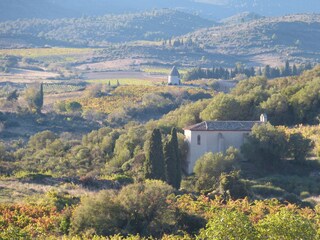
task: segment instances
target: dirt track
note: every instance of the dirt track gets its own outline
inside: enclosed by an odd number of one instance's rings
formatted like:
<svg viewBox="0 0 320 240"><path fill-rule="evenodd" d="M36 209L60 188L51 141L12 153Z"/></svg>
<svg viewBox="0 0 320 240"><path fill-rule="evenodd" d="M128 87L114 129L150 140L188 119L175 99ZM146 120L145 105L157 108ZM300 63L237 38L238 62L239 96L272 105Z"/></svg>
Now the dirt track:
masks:
<svg viewBox="0 0 320 240"><path fill-rule="evenodd" d="M159 76L151 75L147 73L141 72L137 72L129 71L121 72L117 71L119 72L92 72L83 74L84 79L90 80L105 79L136 79L147 80L158 79L162 79L166 76Z"/></svg>

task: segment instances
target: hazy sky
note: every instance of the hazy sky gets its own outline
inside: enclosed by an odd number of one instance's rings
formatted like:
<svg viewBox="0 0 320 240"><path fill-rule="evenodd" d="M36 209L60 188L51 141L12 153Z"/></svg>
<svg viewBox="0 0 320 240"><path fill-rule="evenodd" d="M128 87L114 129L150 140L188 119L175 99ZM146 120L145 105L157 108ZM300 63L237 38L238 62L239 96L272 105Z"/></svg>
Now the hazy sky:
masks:
<svg viewBox="0 0 320 240"><path fill-rule="evenodd" d="M195 2L199 2L208 3L219 5L224 5L228 3L228 0L195 0Z"/></svg>

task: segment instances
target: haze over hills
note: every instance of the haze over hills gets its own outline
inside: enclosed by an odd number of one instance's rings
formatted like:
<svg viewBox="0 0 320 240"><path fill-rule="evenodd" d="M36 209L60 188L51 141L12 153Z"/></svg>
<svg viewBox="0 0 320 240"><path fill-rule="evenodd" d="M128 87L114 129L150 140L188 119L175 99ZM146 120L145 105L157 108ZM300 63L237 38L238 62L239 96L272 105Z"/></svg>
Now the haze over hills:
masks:
<svg viewBox="0 0 320 240"><path fill-rule="evenodd" d="M168 39L175 36L183 35L201 28L213 26L214 22L209 20L204 19L198 16L174 10L166 9L133 14L113 15L106 15L102 17L88 17L69 19L60 19L52 20L38 19L22 20L0 23L0 39L2 47L23 46L33 45L40 46L44 44L67 46L71 45L76 46L98 46L107 42L122 42L140 40L151 40Z"/></svg>
<svg viewBox="0 0 320 240"><path fill-rule="evenodd" d="M252 20L256 20L264 17L261 15L250 12L243 12L221 20L220 22L224 24L233 24L247 22Z"/></svg>
<svg viewBox="0 0 320 240"><path fill-rule="evenodd" d="M320 12L320 5L318 0L308 0L308 4L300 0L271 0L267 1L263 0L176 0L137 0L135 1L125 0L116 1L106 0L19 0L2 0L0 3L0 21L20 19L21 18L44 18L48 19L61 18L67 18L87 16L99 16L107 14L116 14L141 11L145 11L157 8L172 8L199 14L204 17L211 18L216 20L228 17L246 11L255 13L266 16L274 16L297 13L309 13Z"/></svg>
<svg viewBox="0 0 320 240"><path fill-rule="evenodd" d="M116 15L107 15L103 17L88 17L69 19L45 20L38 19L11 21L0 23L0 46L4 48L27 47L42 47L46 45L66 47L105 47L113 43L124 43L124 49L120 49L117 59L122 59L121 56L134 57L138 55L140 59L154 58L160 61L166 61L172 57L172 62L179 61L184 58L186 63L198 63L203 56L207 59L206 63L210 65L219 62L223 65L233 64L238 61L254 65L265 64L280 65L287 59L298 63L319 61L320 57L320 14L299 14L280 17L268 17L260 18L257 14L237 15L226 20L224 25L218 25L212 21L206 20L198 16L174 10L158 10L143 13ZM149 45L142 45L137 48L127 43L140 40L157 41ZM173 47L168 44L159 47L159 43L164 45L164 39L167 43L173 37L172 43L178 39L186 43L191 40L192 44L179 44ZM249 18L259 18L254 20Z"/></svg>
<svg viewBox="0 0 320 240"><path fill-rule="evenodd" d="M268 58L274 59L272 63L277 64L277 60L283 61L288 58L299 62L308 59L319 62L320 58L320 44L318 40L320 37L320 14L311 15L300 14L296 15L291 15L282 17L266 18L255 20L245 23L237 24L233 24L218 26L188 34L184 37L198 40L197 43L204 46L207 52L222 54L232 56L239 56L250 61L254 61L260 58L258 62L271 61Z"/></svg>

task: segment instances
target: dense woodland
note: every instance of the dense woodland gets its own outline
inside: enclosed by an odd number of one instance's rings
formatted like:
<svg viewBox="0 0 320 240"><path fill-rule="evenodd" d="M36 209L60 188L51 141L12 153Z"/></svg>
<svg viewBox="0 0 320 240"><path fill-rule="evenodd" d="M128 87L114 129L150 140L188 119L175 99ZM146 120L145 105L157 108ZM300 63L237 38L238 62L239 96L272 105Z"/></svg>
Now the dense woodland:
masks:
<svg viewBox="0 0 320 240"><path fill-rule="evenodd" d="M2 184L13 182L18 185L25 183L40 186L52 186L50 191L30 193L14 202L0 204L1 238L6 239L18 238L31 239L45 236L53 238L65 235L65 239L77 236L87 240L95 236L111 236L115 239L126 237L137 239L150 236L167 239L191 239L196 238L209 239L213 236L231 236L252 239L278 238L294 239L302 233L304 239L316 239L319 235L319 206L313 197L320 195L319 180L320 164L318 160L320 153L319 128L306 125L318 124L320 100L320 66L300 75L269 80L263 77L254 77L242 81L228 94L219 93L212 96L196 93L196 98L177 105L174 110L168 108L166 115L157 120L150 120L140 123L133 113L140 113L139 105L129 110L124 106L117 108L128 119L124 122L110 116L104 119L105 126L76 138L69 134L46 130L31 136L26 142L18 140L1 143L1 158L0 165L2 194L10 190ZM255 127L240 151L232 148L223 153L216 154L208 153L198 160L193 175L187 176L184 170L186 166L185 157L188 150L182 131L183 127L206 120L256 120L262 111L268 114L270 123ZM29 87L25 92L20 92L26 101L26 110L20 105L19 117L26 120L32 116L37 116L39 124L45 124L47 116L42 112L44 85ZM57 110L56 115L71 118L85 118L83 111L85 105L75 101L65 103L65 111ZM148 100L154 110L163 115L163 106L154 103L173 98L167 93L150 93L150 87ZM2 131L16 128L8 114L2 113ZM88 88L88 98L100 99L105 97L93 89ZM12 92L7 100L15 102L17 92ZM126 86L114 86L115 91ZM193 96L181 92L182 96ZM306 126L294 127L298 123ZM91 115L94 120L98 115Z"/></svg>
<svg viewBox="0 0 320 240"><path fill-rule="evenodd" d="M254 67L249 68L245 67L238 63L236 67L232 69L224 68L221 67L217 68L214 67L210 69L206 69L196 68L189 71L183 77L185 81L188 81L200 79L222 79L227 80L242 77L241 75L245 75L246 78L257 76L262 76L268 79L283 77L294 76L300 75L304 70L309 70L313 67L310 63L305 65L300 65L298 68L294 63L291 68L289 61L286 61L282 68L276 67L270 67L270 65L266 65L263 69L259 68L255 69Z"/></svg>

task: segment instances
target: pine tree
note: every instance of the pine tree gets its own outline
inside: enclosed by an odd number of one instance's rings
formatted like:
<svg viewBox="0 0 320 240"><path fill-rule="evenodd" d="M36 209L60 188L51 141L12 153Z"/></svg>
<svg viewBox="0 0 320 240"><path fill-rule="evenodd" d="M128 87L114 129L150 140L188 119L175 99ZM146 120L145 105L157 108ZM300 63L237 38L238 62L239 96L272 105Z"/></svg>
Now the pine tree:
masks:
<svg viewBox="0 0 320 240"><path fill-rule="evenodd" d="M161 133L159 129L154 129L152 133L151 137L149 141L148 147L146 151L146 160L144 168L145 176L146 179L154 179L165 180L165 168L163 152L162 143Z"/></svg>

